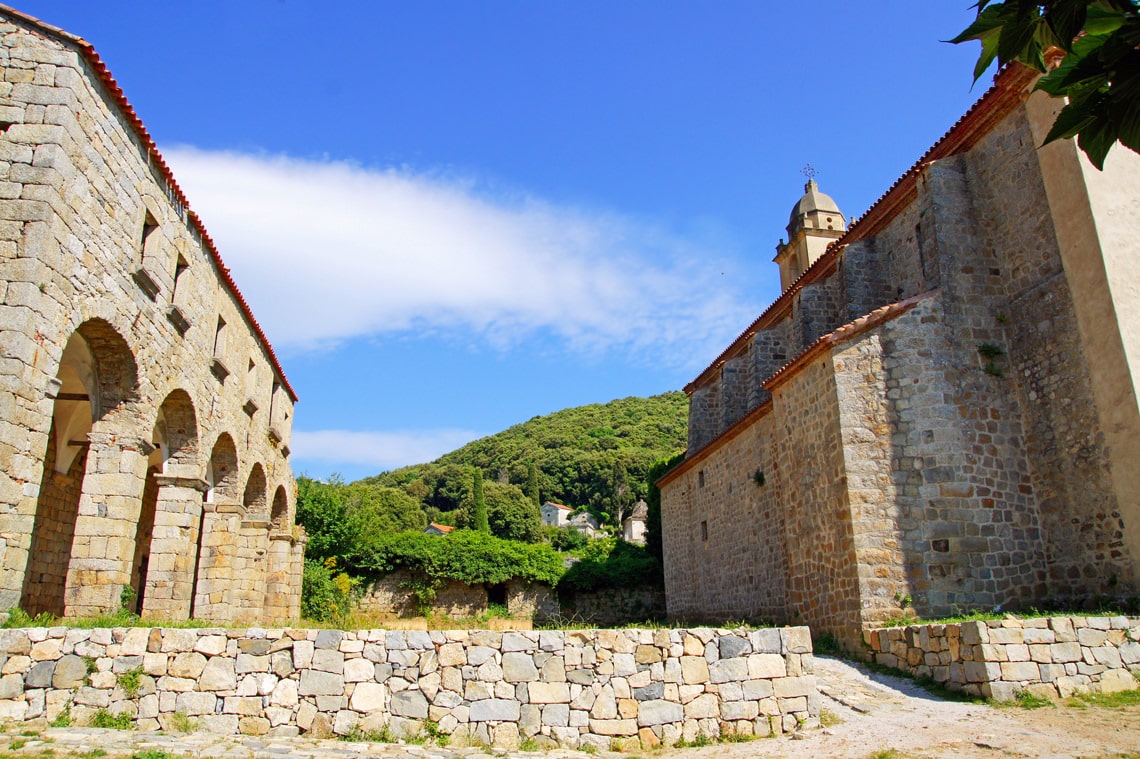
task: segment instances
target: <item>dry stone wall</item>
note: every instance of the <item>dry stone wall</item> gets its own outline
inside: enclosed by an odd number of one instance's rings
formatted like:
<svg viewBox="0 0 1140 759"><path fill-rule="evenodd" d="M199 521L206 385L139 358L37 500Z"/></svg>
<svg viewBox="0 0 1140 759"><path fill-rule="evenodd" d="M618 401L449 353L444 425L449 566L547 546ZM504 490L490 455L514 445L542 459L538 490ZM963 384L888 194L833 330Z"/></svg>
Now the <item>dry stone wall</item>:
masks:
<svg viewBox="0 0 1140 759"><path fill-rule="evenodd" d="M246 630L131 628L85 630L62 628L0 630L0 720L54 719L65 709L81 724L99 709L130 715L141 729L158 729L189 718L211 732L281 735L347 733L387 729L395 736L415 735L429 719L458 740L514 747L527 737L548 745L609 748L614 739L653 745L729 733L769 735L819 721L810 634L806 628L743 630L688 629L543 631L533 632L250 629ZM130 693L123 685L125 673L137 674L138 689Z"/></svg>
<svg viewBox="0 0 1140 759"><path fill-rule="evenodd" d="M1140 674L1140 618L1120 616L1108 617L1072 617L1012 619L945 624L918 625L865 631L864 636L874 662L939 682L950 688L998 700L1011 700L1021 691L1051 698L1065 698L1076 692L1115 692L1137 688Z"/></svg>

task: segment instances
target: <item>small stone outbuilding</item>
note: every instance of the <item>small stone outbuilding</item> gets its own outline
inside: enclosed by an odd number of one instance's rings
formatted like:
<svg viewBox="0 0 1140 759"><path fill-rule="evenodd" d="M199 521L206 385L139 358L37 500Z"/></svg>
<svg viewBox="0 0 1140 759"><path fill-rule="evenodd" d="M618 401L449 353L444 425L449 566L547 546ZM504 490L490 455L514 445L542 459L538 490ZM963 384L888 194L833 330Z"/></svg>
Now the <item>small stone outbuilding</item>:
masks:
<svg viewBox="0 0 1140 759"><path fill-rule="evenodd" d="M125 606L149 618L288 619L298 617L304 535L294 525L295 485L288 458L295 395L276 357L206 232L123 93L88 42L0 5L0 497L0 607L70 616L99 614Z"/></svg>

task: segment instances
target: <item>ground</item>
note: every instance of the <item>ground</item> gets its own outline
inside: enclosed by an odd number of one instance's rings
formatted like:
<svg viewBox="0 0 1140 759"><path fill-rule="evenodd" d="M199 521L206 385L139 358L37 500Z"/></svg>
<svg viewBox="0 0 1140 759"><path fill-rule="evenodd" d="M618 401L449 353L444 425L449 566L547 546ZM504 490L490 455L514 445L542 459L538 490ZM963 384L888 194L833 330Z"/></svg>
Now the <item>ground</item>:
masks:
<svg viewBox="0 0 1140 759"><path fill-rule="evenodd" d="M600 752L592 756L655 759L745 759L749 757L838 757L857 759L1041 757L1140 756L1140 703L1113 707L1064 705L1030 709L951 701L930 695L909 680L872 673L859 666L829 657L815 658L827 726L795 736L692 748ZM171 759L184 756L205 759L412 759L454 759L485 755L555 759L584 759L592 754L562 749L542 752L481 748L443 748L432 745L399 745L296 738L261 738L198 733L185 735L76 728L35 729L30 725L12 725L0 737L0 757L107 759L143 754L136 759Z"/></svg>

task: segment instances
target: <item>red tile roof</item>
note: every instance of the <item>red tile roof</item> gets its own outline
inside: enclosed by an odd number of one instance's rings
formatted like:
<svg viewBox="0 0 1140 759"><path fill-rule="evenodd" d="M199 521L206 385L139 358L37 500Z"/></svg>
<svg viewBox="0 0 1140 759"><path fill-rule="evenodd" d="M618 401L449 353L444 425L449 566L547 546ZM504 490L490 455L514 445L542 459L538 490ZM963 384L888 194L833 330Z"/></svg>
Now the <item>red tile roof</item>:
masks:
<svg viewBox="0 0 1140 759"><path fill-rule="evenodd" d="M146 151L148 159L166 182L171 193L186 210L187 219L193 230L197 232L216 267L222 281L238 303L245 317L263 346L283 385L294 402L300 400L287 378L273 349L222 259L213 241L196 213L192 211L185 196L144 125L92 45L82 38L0 3L0 12L13 18L51 38L77 47L84 58L92 68L130 125Z"/></svg>
<svg viewBox="0 0 1140 759"><path fill-rule="evenodd" d="M430 523L428 528L433 528L445 534L449 533L455 529L455 527L434 523Z"/></svg>

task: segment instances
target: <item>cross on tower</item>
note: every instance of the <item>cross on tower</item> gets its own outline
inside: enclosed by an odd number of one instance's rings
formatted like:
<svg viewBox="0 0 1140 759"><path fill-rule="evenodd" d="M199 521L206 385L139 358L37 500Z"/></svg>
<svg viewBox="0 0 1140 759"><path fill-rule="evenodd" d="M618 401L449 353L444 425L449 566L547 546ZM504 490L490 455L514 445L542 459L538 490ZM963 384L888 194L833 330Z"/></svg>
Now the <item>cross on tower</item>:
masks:
<svg viewBox="0 0 1140 759"><path fill-rule="evenodd" d="M810 181L814 180L818 173L817 170L808 163L800 172Z"/></svg>

